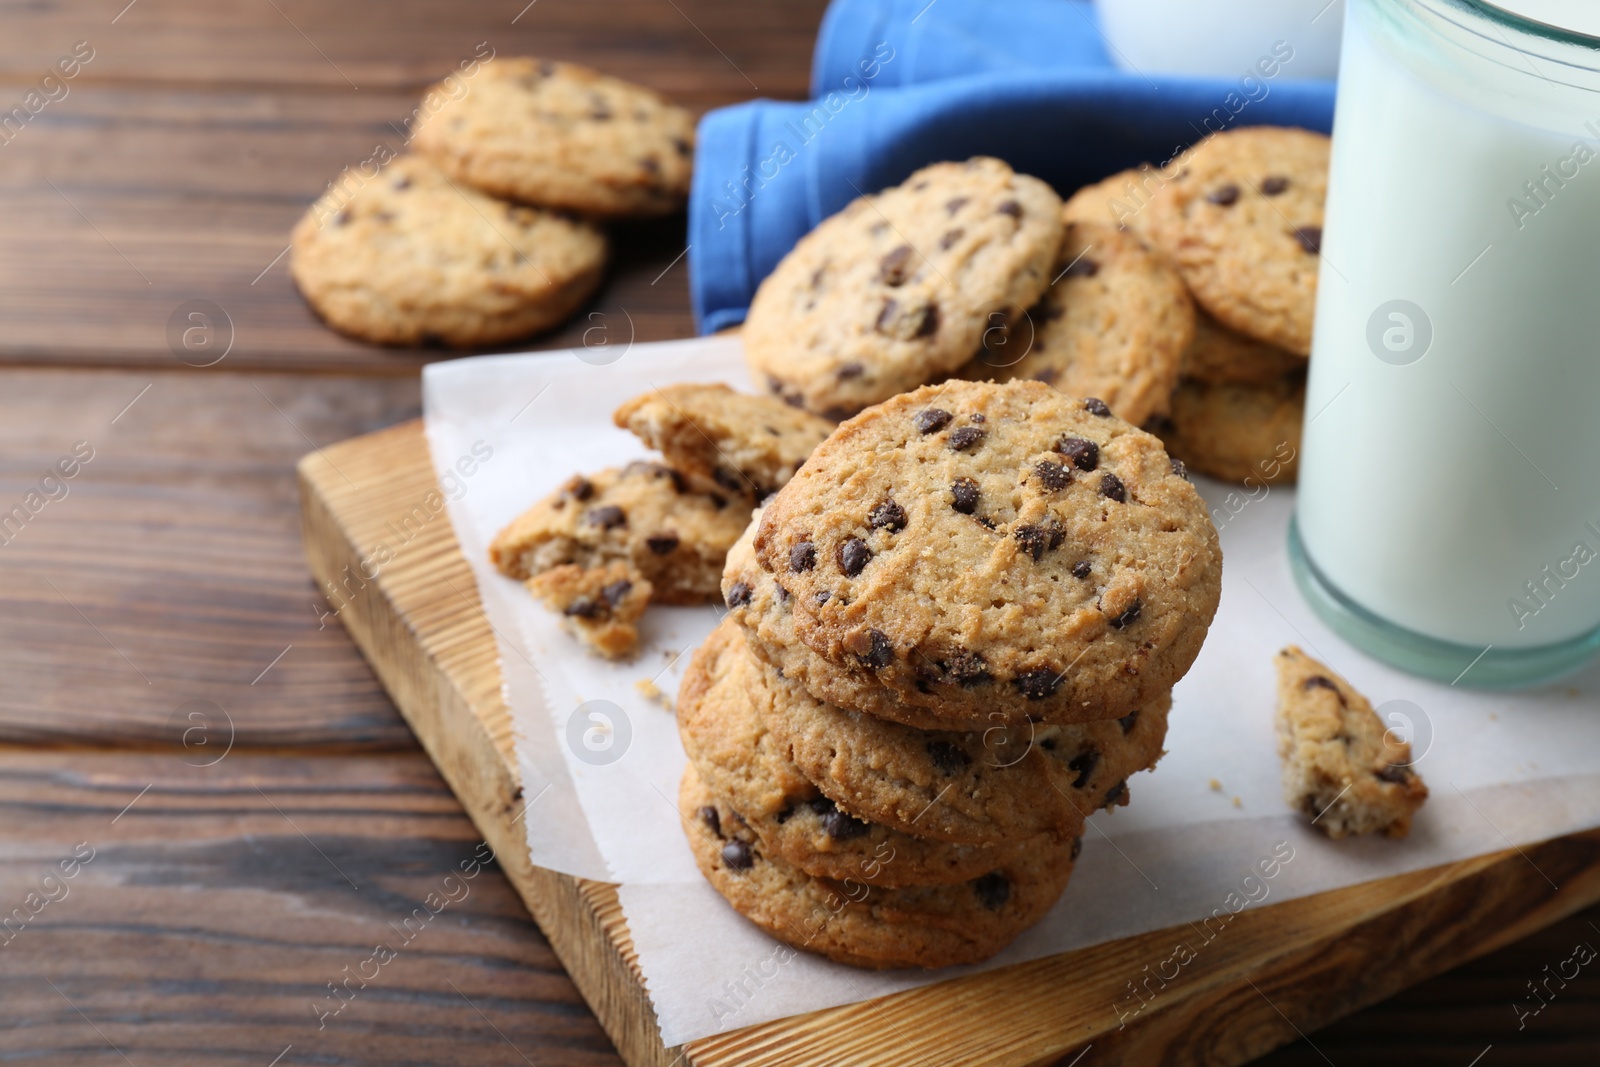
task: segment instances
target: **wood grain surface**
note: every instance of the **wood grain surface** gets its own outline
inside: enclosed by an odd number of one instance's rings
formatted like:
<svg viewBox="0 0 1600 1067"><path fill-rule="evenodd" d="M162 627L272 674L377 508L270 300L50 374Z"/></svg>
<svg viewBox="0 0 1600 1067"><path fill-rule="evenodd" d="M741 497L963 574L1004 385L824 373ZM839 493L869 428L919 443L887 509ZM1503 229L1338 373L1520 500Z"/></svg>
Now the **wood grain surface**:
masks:
<svg viewBox="0 0 1600 1067"><path fill-rule="evenodd" d="M21 906L82 842L96 857L0 951L0 1060L44 1064L536 1064L547 1067L621 1062L507 881L490 868L321 1030L312 1005L466 858L480 839L340 626L320 624L299 540L293 460L306 452L416 415L418 366L449 353L376 350L329 334L303 307L278 260L289 227L326 181L394 133L424 87L477 45L579 60L662 89L697 111L757 95L801 97L821 0L535 0L316 4L293 0L0 0L0 111L8 111L79 40L96 51L77 79L0 152L0 508L10 508L79 440L92 444L95 458L15 537L0 543L0 917ZM1587 970L1519 1031L1513 1006L1582 939L1600 946L1600 910L1592 909L1289 1044L1261 1063L1591 1064L1600 1060L1600 980ZM632 323L641 341L689 334L682 218L618 230L612 275L584 318L535 346L573 346L592 322ZM197 298L221 305L233 323L233 347L219 365L194 369L173 355L165 331L175 308Z"/></svg>

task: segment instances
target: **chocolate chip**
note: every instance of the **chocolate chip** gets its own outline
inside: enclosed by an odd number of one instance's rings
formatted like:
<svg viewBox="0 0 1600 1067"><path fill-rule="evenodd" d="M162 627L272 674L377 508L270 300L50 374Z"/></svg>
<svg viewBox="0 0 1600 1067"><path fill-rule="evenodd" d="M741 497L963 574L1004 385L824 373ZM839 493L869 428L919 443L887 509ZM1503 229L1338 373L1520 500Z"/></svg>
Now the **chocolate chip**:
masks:
<svg viewBox="0 0 1600 1067"><path fill-rule="evenodd" d="M1109 620L1110 625L1114 628L1121 629L1129 625L1138 619L1142 611L1142 605L1140 600L1136 599L1121 614Z"/></svg>
<svg viewBox="0 0 1600 1067"><path fill-rule="evenodd" d="M1011 891L1011 885L1008 879L998 872L992 872L974 880L971 884L980 903L989 910L999 910L1008 902Z"/></svg>
<svg viewBox="0 0 1600 1067"><path fill-rule="evenodd" d="M879 314L875 322L875 329L881 333L888 333L898 310L898 304L893 298L887 298L884 302Z"/></svg>
<svg viewBox="0 0 1600 1067"><path fill-rule="evenodd" d="M1113 414L1104 401L1098 398L1089 397L1084 400L1084 408L1091 413L1101 417L1109 417Z"/></svg>
<svg viewBox="0 0 1600 1067"><path fill-rule="evenodd" d="M836 373L837 379L841 381L854 379L863 375L866 369L864 363L853 361L841 366Z"/></svg>
<svg viewBox="0 0 1600 1067"><path fill-rule="evenodd" d="M872 557L872 553L864 541L859 538L850 538L839 545L836 551L836 561L841 571L847 576L854 577L861 572Z"/></svg>
<svg viewBox="0 0 1600 1067"><path fill-rule="evenodd" d="M1084 787L1093 773L1101 757L1097 749L1087 748L1075 755L1067 764L1068 769L1076 772L1077 776L1072 783L1072 788L1077 789Z"/></svg>
<svg viewBox="0 0 1600 1067"><path fill-rule="evenodd" d="M727 842L721 850L721 857L724 864L728 869L736 871L746 870L753 865L754 859L750 846L741 840L734 839Z"/></svg>
<svg viewBox="0 0 1600 1067"><path fill-rule="evenodd" d="M1099 446L1094 442L1074 436L1062 436L1054 446L1054 451L1062 454L1077 468L1086 472L1096 470L1099 458Z"/></svg>
<svg viewBox="0 0 1600 1067"><path fill-rule="evenodd" d="M563 616L593 619L610 614L605 606L588 597L579 597L563 609Z"/></svg>
<svg viewBox="0 0 1600 1067"><path fill-rule="evenodd" d="M807 806L817 815L824 816L831 812L838 810L834 800L825 796L820 796L807 802Z"/></svg>
<svg viewBox="0 0 1600 1067"><path fill-rule="evenodd" d="M680 539L674 534L660 534L646 538L646 545L651 552L658 555L666 555L672 553L680 543Z"/></svg>
<svg viewBox="0 0 1600 1067"><path fill-rule="evenodd" d="M959 227L948 231L941 236L939 240L939 246L941 250L947 250L951 247L964 236L964 229Z"/></svg>
<svg viewBox="0 0 1600 1067"><path fill-rule="evenodd" d="M969 767L972 761L970 756L958 746L946 741L931 741L926 744L926 750L938 772L947 777L953 776Z"/></svg>
<svg viewBox="0 0 1600 1067"><path fill-rule="evenodd" d="M937 333L940 323L940 312L937 304L930 304L919 310L920 317L913 335L914 338L924 338L933 336Z"/></svg>
<svg viewBox="0 0 1600 1067"><path fill-rule="evenodd" d="M942 429L952 420L953 416L949 411L935 408L929 408L918 412L914 418L914 426L921 434L926 435Z"/></svg>
<svg viewBox="0 0 1600 1067"><path fill-rule="evenodd" d="M887 635L876 629L869 629L866 634L869 645L867 653L856 655L859 662L872 669L881 669L890 665L894 659L894 650L892 642Z"/></svg>
<svg viewBox="0 0 1600 1067"><path fill-rule="evenodd" d="M777 592L780 602L788 602L791 598L791 594L782 584L775 581L774 584L775 591Z"/></svg>
<svg viewBox="0 0 1600 1067"><path fill-rule="evenodd" d="M984 516L978 516L975 521L988 530L992 531L997 529L997 523L991 518Z"/></svg>
<svg viewBox="0 0 1600 1067"><path fill-rule="evenodd" d="M1099 266L1095 261L1085 258L1080 258L1070 264L1064 273L1069 277L1094 277L1098 272ZM1061 314L1058 310L1057 315Z"/></svg>
<svg viewBox="0 0 1600 1067"><path fill-rule="evenodd" d="M726 604L731 609L748 605L752 602L753 594L751 586L743 581L739 581L732 584L729 588L726 595Z"/></svg>
<svg viewBox="0 0 1600 1067"><path fill-rule="evenodd" d="M963 426L951 432L948 438L948 445L952 451L965 451L969 450L979 443L986 435L985 431L972 426Z"/></svg>
<svg viewBox="0 0 1600 1067"><path fill-rule="evenodd" d="M570 480L564 489L565 493L580 501L586 501L592 497L595 491L593 483L580 475Z"/></svg>
<svg viewBox="0 0 1600 1067"><path fill-rule="evenodd" d="M1058 491L1065 488L1070 483L1070 474L1066 467L1060 464L1048 461L1043 461L1035 465L1034 471L1041 485L1048 491Z"/></svg>
<svg viewBox="0 0 1600 1067"><path fill-rule="evenodd" d="M1115 784L1106 794L1101 806L1108 809L1117 805L1125 805L1128 800L1128 792L1126 779Z"/></svg>
<svg viewBox="0 0 1600 1067"><path fill-rule="evenodd" d="M1037 669L1023 672L1013 679L1013 685L1023 696L1030 700L1041 700L1052 696L1058 689L1063 679L1063 673L1052 669Z"/></svg>
<svg viewBox="0 0 1600 1067"><path fill-rule="evenodd" d="M712 833L719 837L722 836L719 813L714 806L704 806L699 808L697 813L702 821Z"/></svg>
<svg viewBox="0 0 1600 1067"><path fill-rule="evenodd" d="M825 605L831 598L831 592L827 590L821 590L815 594L814 598L815 602L818 606Z"/></svg>
<svg viewBox="0 0 1600 1067"><path fill-rule="evenodd" d="M692 153L692 149L689 143L683 139L679 138L673 138L671 143L678 154L683 157L689 157Z"/></svg>
<svg viewBox="0 0 1600 1067"><path fill-rule="evenodd" d="M409 188L412 183L409 177L403 175L398 177L391 183L394 190L403 190Z"/></svg>
<svg viewBox="0 0 1600 1067"><path fill-rule="evenodd" d="M738 494L743 492L747 483L745 479L737 472L721 466L714 468L712 476L715 483L733 493Z"/></svg>
<svg viewBox="0 0 1600 1067"><path fill-rule="evenodd" d="M610 529L626 526L626 516L621 507L610 505L591 509L586 513L585 520L588 525L596 526L602 529Z"/></svg>
<svg viewBox="0 0 1600 1067"><path fill-rule="evenodd" d="M981 412L973 412L968 417L969 422L976 424L981 424L986 422L986 415Z"/></svg>
<svg viewBox="0 0 1600 1067"><path fill-rule="evenodd" d="M1189 475L1186 465L1180 460L1176 458L1171 458L1170 463L1172 473L1181 478L1188 480Z"/></svg>
<svg viewBox="0 0 1600 1067"><path fill-rule="evenodd" d="M963 206L969 202L969 198L963 196L954 198L946 202L945 207L948 215L952 216Z"/></svg>
<svg viewBox="0 0 1600 1067"><path fill-rule="evenodd" d="M1322 237L1322 227L1300 227L1293 232L1293 236L1297 239L1305 252L1317 255L1320 251L1320 244Z"/></svg>
<svg viewBox="0 0 1600 1067"><path fill-rule="evenodd" d="M902 244L882 257L879 268L880 279L885 284L892 287L897 287L904 284L910 276L910 260L913 252L909 245Z"/></svg>
<svg viewBox="0 0 1600 1067"><path fill-rule="evenodd" d="M1071 572L1075 578L1085 579L1090 576L1092 569L1091 564L1086 560L1080 560L1073 565Z"/></svg>
<svg viewBox="0 0 1600 1067"><path fill-rule="evenodd" d="M654 175L659 175L661 171L660 165L658 161L651 157L646 157L639 160L639 165L646 173Z"/></svg>
<svg viewBox="0 0 1600 1067"><path fill-rule="evenodd" d="M1321 675L1314 675L1305 679L1302 684L1302 689L1323 688L1329 690L1340 696L1342 701L1342 694L1336 684L1330 679Z"/></svg>
<svg viewBox="0 0 1600 1067"><path fill-rule="evenodd" d="M810 280L810 288L814 291L820 288L823 279L827 270L827 265L826 263L815 270Z"/></svg>
<svg viewBox="0 0 1600 1067"><path fill-rule="evenodd" d="M557 66L554 62L548 61L541 61L538 65L538 73L543 77L550 77L555 73Z"/></svg>
<svg viewBox="0 0 1600 1067"><path fill-rule="evenodd" d="M1081 854L1082 848L1082 836L1080 835L1072 841L1070 853L1070 859L1075 862Z"/></svg>
<svg viewBox="0 0 1600 1067"><path fill-rule="evenodd" d="M1402 765L1391 765L1376 772L1376 777L1383 781L1394 784L1406 784L1412 779L1412 772L1409 767Z"/></svg>
<svg viewBox="0 0 1600 1067"><path fill-rule="evenodd" d="M953 504L953 509L959 513L970 515L974 513L979 502L980 490L979 484L975 479L968 477L962 477L955 480L950 487L954 497Z"/></svg>
<svg viewBox="0 0 1600 1067"><path fill-rule="evenodd" d="M904 529L908 521L906 512L894 499L885 499L876 505L868 515L868 525L873 529L884 528L894 533Z"/></svg>
<svg viewBox="0 0 1600 1067"><path fill-rule="evenodd" d="M598 121L609 121L613 116L611 111L603 107L598 107L591 111L589 116L591 120Z"/></svg>
<svg viewBox="0 0 1600 1067"><path fill-rule="evenodd" d="M1025 552L1031 555L1034 561L1040 561L1047 550L1058 547L1064 537L1064 531L1056 520L1052 518L1042 523L1017 526L1013 535L1019 542Z"/></svg>
<svg viewBox="0 0 1600 1067"><path fill-rule="evenodd" d="M809 541L802 541L794 544L790 550L789 567L791 573L799 573L811 570L815 564L816 558L815 545Z"/></svg>
<svg viewBox="0 0 1600 1067"><path fill-rule="evenodd" d="M1207 201L1218 206L1229 206L1238 201L1240 194L1239 185L1228 183L1214 190L1206 196Z"/></svg>
<svg viewBox="0 0 1600 1067"><path fill-rule="evenodd" d="M998 213L1010 216L1017 219L1021 219L1024 213L1022 205L1015 200L1008 200L1001 203L997 208Z"/></svg>
<svg viewBox="0 0 1600 1067"><path fill-rule="evenodd" d="M993 681L984 658L981 654L965 650L958 650L939 664L945 676L963 687L970 688Z"/></svg>
<svg viewBox="0 0 1600 1067"><path fill-rule="evenodd" d="M1102 496L1118 502L1126 502L1126 492L1124 484L1114 473L1106 472L1102 477L1099 490Z"/></svg>
<svg viewBox="0 0 1600 1067"><path fill-rule="evenodd" d="M347 209L341 209L334 217L334 224L339 227L343 227L349 223L353 217Z"/></svg>
<svg viewBox="0 0 1600 1067"><path fill-rule="evenodd" d="M628 579L621 579L604 586L601 590L601 595L610 606L615 607L629 594L634 584Z"/></svg>
<svg viewBox="0 0 1600 1067"><path fill-rule="evenodd" d="M822 828L830 839L842 841L862 836L868 833L870 828L866 823L836 808L821 818Z"/></svg>
<svg viewBox="0 0 1600 1067"><path fill-rule="evenodd" d="M1287 177L1274 175L1266 177L1261 184L1261 192L1268 197L1280 195L1289 187L1290 181Z"/></svg>

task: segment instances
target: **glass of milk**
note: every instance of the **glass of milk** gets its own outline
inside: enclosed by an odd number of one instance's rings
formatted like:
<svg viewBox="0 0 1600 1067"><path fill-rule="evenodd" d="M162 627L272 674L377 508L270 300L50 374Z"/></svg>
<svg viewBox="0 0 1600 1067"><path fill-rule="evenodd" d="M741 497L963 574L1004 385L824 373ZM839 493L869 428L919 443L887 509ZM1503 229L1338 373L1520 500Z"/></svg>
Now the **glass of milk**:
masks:
<svg viewBox="0 0 1600 1067"><path fill-rule="evenodd" d="M1096 6L1112 58L1122 68L1136 73L1229 77L1251 72L1262 58L1277 58L1286 78L1333 78L1337 70L1341 21L1345 0L1096 0Z"/></svg>
<svg viewBox="0 0 1600 1067"><path fill-rule="evenodd" d="M1290 549L1299 585L1327 621L1370 653L1416 673L1466 685L1516 687L1574 670L1600 648L1600 35L1600 5L1588 0L1519 0L1529 18L1474 0L1351 0L1346 14L1299 489Z"/></svg>

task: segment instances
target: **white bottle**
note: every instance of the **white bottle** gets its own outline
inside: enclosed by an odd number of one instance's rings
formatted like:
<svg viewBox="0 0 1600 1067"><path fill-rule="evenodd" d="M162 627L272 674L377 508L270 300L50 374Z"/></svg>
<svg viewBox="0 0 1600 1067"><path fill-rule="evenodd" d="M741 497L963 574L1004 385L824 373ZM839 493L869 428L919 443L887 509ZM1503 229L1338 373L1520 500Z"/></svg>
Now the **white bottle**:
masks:
<svg viewBox="0 0 1600 1067"><path fill-rule="evenodd" d="M1573 668L1600 646L1600 41L1577 38L1458 0L1352 0L1346 18L1293 550L1301 587L1335 627L1371 652L1411 670L1468 684L1523 684ZM1554 0L1539 0L1543 18L1558 17Z"/></svg>

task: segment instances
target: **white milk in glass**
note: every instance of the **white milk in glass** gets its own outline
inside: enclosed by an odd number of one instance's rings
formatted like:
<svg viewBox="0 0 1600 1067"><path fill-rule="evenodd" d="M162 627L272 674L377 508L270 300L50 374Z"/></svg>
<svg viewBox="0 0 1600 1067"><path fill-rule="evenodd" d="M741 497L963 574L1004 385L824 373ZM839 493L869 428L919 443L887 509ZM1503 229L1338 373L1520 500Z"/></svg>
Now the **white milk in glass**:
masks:
<svg viewBox="0 0 1600 1067"><path fill-rule="evenodd" d="M1600 75L1600 55L1570 41L1524 52L1518 31L1450 0L1355 0L1347 10L1296 522L1303 551L1326 584L1378 619L1425 638L1502 654L1573 642L1600 628ZM1565 18L1554 0L1526 0L1547 20ZM1600 4L1583 5L1592 21Z"/></svg>

